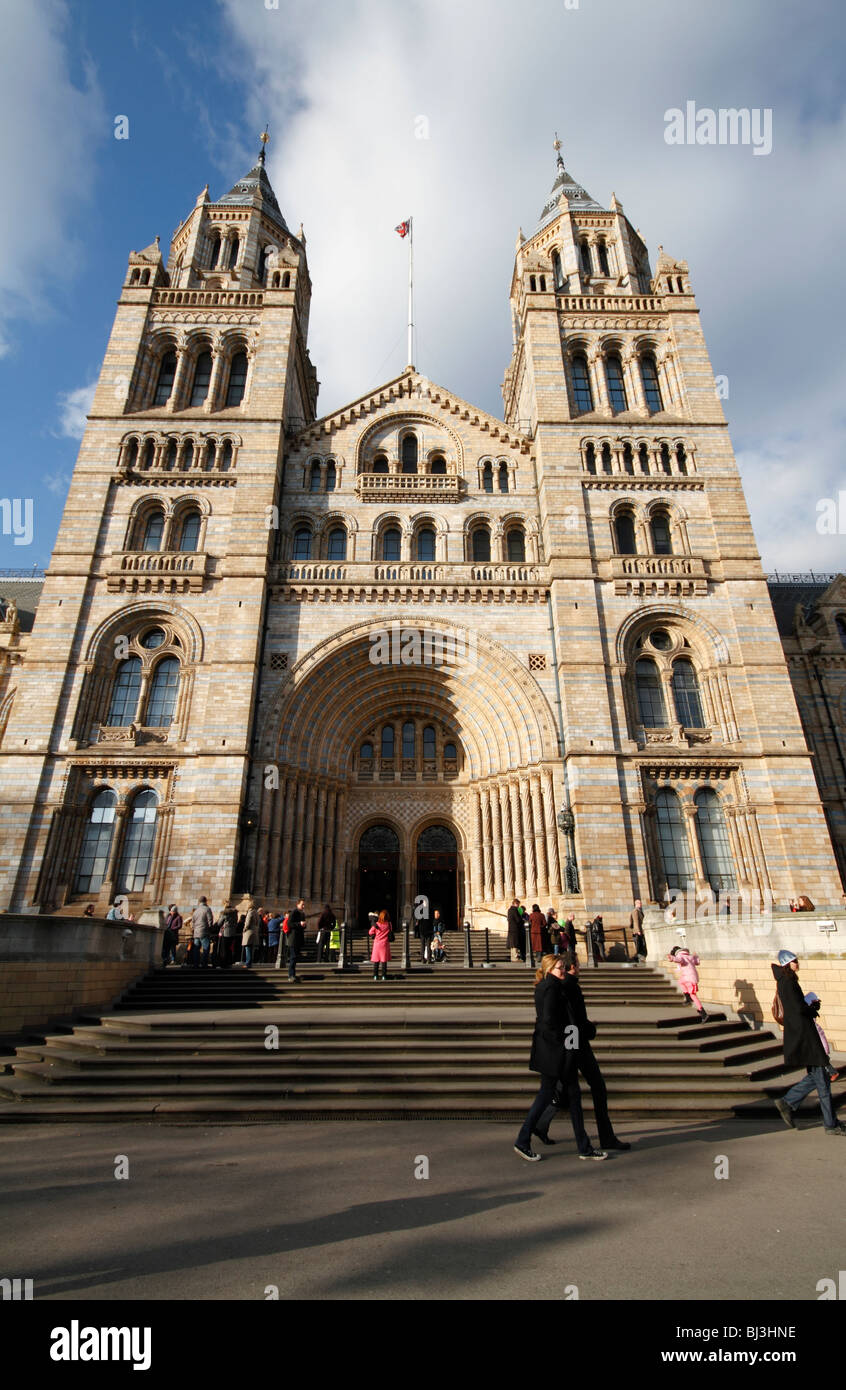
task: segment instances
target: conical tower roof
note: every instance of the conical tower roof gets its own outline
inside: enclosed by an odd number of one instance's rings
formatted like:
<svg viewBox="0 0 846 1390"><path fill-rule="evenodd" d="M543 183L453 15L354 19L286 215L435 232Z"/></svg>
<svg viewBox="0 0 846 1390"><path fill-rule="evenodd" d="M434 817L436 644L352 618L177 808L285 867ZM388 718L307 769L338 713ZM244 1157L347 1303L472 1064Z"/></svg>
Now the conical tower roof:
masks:
<svg viewBox="0 0 846 1390"><path fill-rule="evenodd" d="M217 201L217 205L244 206L257 206L286 233L290 234L265 168L265 151L263 146L256 163L247 175L241 178L228 193Z"/></svg>
<svg viewBox="0 0 846 1390"><path fill-rule="evenodd" d="M598 202L567 172L560 152L561 144L556 135L554 146L557 152L557 174L547 202L541 212L537 229L538 231L559 212L559 200L563 194L566 199L570 211L593 210L604 210Z"/></svg>

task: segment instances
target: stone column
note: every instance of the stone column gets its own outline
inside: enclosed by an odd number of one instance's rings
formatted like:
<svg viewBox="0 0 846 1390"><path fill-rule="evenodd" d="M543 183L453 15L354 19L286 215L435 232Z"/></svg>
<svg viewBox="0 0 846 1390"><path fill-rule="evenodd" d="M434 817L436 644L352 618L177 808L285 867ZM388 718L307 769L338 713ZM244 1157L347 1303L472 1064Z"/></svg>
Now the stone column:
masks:
<svg viewBox="0 0 846 1390"><path fill-rule="evenodd" d="M494 898L494 887L490 790L486 787L482 791L483 837L484 881L484 901L489 902Z"/></svg>
<svg viewBox="0 0 846 1390"><path fill-rule="evenodd" d="M268 894L274 897L278 896L281 865L281 844L282 824L284 812L286 779L282 776L279 780L279 786L272 793L272 815L269 838L268 869L266 882Z"/></svg>
<svg viewBox="0 0 846 1390"><path fill-rule="evenodd" d="M314 848L311 881L311 897L315 899L323 893L322 874L323 852L325 837L326 787L321 785L318 789L314 831Z"/></svg>
<svg viewBox="0 0 846 1390"><path fill-rule="evenodd" d="M181 401L184 394L188 371L191 364L191 358L183 343L177 347L177 365L172 390L165 408L168 412L173 413L181 408Z"/></svg>
<svg viewBox="0 0 846 1390"><path fill-rule="evenodd" d="M222 376L225 364L225 356L219 347L215 347L212 356L212 368L207 396L202 408L204 413L211 413L214 409L220 390Z"/></svg>
<svg viewBox="0 0 846 1390"><path fill-rule="evenodd" d="M693 862L697 889L710 885L706 874L697 831L697 823L698 809L694 802L681 803L685 820L690 854Z"/></svg>
<svg viewBox="0 0 846 1390"><path fill-rule="evenodd" d="M535 854L537 869L537 884L538 894L548 898L549 894L549 877L546 856L546 831L545 827L541 779L539 774L532 774L530 780L535 838Z"/></svg>
<svg viewBox="0 0 846 1390"><path fill-rule="evenodd" d="M325 831L321 883L321 894L331 901L333 894L333 860L335 841L335 823L337 796L337 789L329 788L327 792L327 798L324 823Z"/></svg>
<svg viewBox="0 0 846 1390"><path fill-rule="evenodd" d="M509 902L515 895L514 852L510 819L510 808L507 782L499 782L498 791L503 857L503 878L504 898Z"/></svg>
<svg viewBox="0 0 846 1390"><path fill-rule="evenodd" d="M280 839L279 853L280 857L277 872L278 890L281 896L286 900L290 897L292 878L293 830L296 809L297 783L295 778L288 777L285 784L285 798L283 827Z"/></svg>
<svg viewBox="0 0 846 1390"><path fill-rule="evenodd" d="M126 827L126 820L129 809L128 803L124 803L116 805L115 812L114 828L109 851L108 861L101 885L101 892L107 892L111 902L114 898L115 894L115 883L117 876L119 864L119 856L122 851Z"/></svg>
<svg viewBox="0 0 846 1390"><path fill-rule="evenodd" d="M490 791L490 797L492 813L493 852L494 872L494 901L502 901L504 895L503 874L503 844L502 821L498 788L494 786Z"/></svg>
<svg viewBox="0 0 846 1390"><path fill-rule="evenodd" d="M764 889L771 889L771 883L756 813L754 806L750 805L747 812L747 821L758 867L759 888Z"/></svg>
<svg viewBox="0 0 846 1390"><path fill-rule="evenodd" d="M472 855L472 889L474 901L474 907L480 905L484 898L483 847L484 831L481 789L473 789L473 832Z"/></svg>
<svg viewBox="0 0 846 1390"><path fill-rule="evenodd" d="M308 795L306 799L305 822L303 841L303 853L300 877L301 881L300 895L305 898L311 898L311 874L314 851L315 819L316 811L317 789L311 784L308 789Z"/></svg>
<svg viewBox="0 0 846 1390"><path fill-rule="evenodd" d="M304 829L304 813L306 789L305 784L299 783L297 790L297 795L293 823L291 866L291 879L290 896L295 901L304 896L301 877L302 873Z"/></svg>
<svg viewBox="0 0 846 1390"><path fill-rule="evenodd" d="M527 892L520 805L519 786L516 781L511 781L508 786L512 843L514 859L514 897L525 898Z"/></svg>
<svg viewBox="0 0 846 1390"><path fill-rule="evenodd" d="M536 897L537 891L537 878L535 860L530 785L527 777L523 776L520 780L520 802L522 815L523 833L523 841L525 861L526 898Z"/></svg>
<svg viewBox="0 0 846 1390"><path fill-rule="evenodd" d="M561 871L553 776L548 769L543 772L543 795L547 842L547 853L550 893L557 894L563 892L564 886Z"/></svg>
<svg viewBox="0 0 846 1390"><path fill-rule="evenodd" d="M343 838L346 801L346 791L339 790L336 801L334 842L333 849L333 861L334 867L332 885L333 904L344 895L344 871L346 864L346 848ZM342 914L348 904L344 902L339 905L339 910ZM355 910L354 904L350 902L349 906L351 910Z"/></svg>

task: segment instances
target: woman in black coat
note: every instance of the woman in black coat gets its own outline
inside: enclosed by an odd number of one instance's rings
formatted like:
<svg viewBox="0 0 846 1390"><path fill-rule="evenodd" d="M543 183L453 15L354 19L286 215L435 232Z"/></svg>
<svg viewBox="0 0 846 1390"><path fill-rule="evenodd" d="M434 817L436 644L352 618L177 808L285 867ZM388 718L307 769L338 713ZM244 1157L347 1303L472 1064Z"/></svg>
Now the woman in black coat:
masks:
<svg viewBox="0 0 846 1390"><path fill-rule="evenodd" d="M794 1113L804 1099L814 1088L818 1092L825 1131L830 1134L846 1134L846 1126L837 1122L834 1112L827 1069L828 1056L815 1025L820 1002L807 1004L797 977L799 963L794 953L783 949L772 969L777 985L777 993L783 1012L783 1043L785 1064L790 1067L805 1067L807 1075L789 1089L783 1098L774 1102L785 1123L792 1128L796 1128Z"/></svg>
<svg viewBox="0 0 846 1390"><path fill-rule="evenodd" d="M565 1047L566 1030L570 1020L564 984L565 965L561 957L545 955L537 972L535 993L536 1023L531 1047L530 1069L541 1074L541 1086L521 1128L514 1146L516 1152L527 1161L539 1161L541 1156L531 1150L531 1139L539 1118L552 1102L558 1080L564 1073L569 1056Z"/></svg>

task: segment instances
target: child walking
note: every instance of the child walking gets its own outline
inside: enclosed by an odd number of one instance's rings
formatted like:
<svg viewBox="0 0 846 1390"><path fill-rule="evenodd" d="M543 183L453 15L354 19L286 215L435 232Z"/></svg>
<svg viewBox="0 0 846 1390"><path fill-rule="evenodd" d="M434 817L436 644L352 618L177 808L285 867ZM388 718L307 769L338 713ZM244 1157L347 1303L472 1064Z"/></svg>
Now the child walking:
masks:
<svg viewBox="0 0 846 1390"><path fill-rule="evenodd" d="M828 1043L827 1038L817 1016L814 1021L818 1033L823 1047L829 1059L826 1068L830 1082L836 1081L839 1077L840 1073L831 1066L830 1061L830 1047ZM821 1003L817 994L813 992L805 993L805 1002L810 1005L816 1002Z"/></svg>
<svg viewBox="0 0 846 1390"><path fill-rule="evenodd" d="M699 957L689 951L686 947L676 946L669 953L668 960L679 968L679 982L686 998L695 1003L698 1013L698 1021L703 1022L708 1019L698 995L698 982L699 978L697 967L700 962Z"/></svg>

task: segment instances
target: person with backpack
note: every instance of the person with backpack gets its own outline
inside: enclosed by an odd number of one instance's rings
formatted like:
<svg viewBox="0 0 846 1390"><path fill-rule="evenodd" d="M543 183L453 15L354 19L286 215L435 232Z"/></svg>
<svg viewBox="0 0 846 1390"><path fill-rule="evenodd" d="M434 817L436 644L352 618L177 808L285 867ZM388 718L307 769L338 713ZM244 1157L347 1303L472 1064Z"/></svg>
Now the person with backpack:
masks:
<svg viewBox="0 0 846 1390"><path fill-rule="evenodd" d="M783 1051L785 1065L791 1068L805 1067L806 1075L792 1086L775 1105L785 1124L792 1129L797 1129L795 1113L804 1098L815 1088L818 1093L825 1133L829 1135L846 1135L846 1125L837 1121L833 1107L828 1069L828 1055L815 1024L820 1001L807 1002L798 980L799 960L793 952L783 948L771 968L776 982L776 996L773 1002L773 1016L784 1030Z"/></svg>

